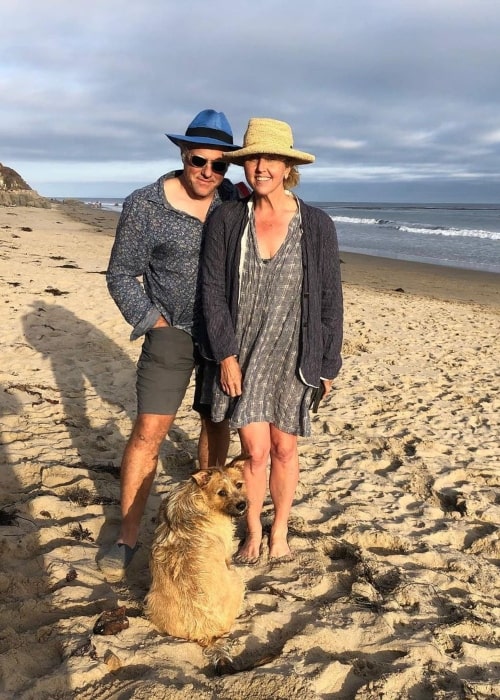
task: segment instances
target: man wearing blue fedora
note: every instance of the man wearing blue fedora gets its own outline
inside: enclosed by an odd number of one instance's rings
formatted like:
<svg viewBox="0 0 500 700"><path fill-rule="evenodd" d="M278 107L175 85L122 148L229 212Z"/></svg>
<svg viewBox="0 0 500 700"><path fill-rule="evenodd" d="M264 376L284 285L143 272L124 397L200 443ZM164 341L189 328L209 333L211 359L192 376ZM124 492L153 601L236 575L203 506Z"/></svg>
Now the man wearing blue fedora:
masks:
<svg viewBox="0 0 500 700"><path fill-rule="evenodd" d="M206 109L197 114L183 134L165 134L180 150L184 169L163 175L154 183L135 191L125 199L106 276L109 292L126 320L132 327L131 339L144 338L137 369L137 417L123 456L121 467L121 528L116 542L98 558L98 565L109 580L118 580L122 577L137 548L140 524L155 476L159 451L184 397L194 367L201 376L202 369L193 339L193 332L197 310L197 283L203 225L208 216L222 201L239 198L238 190L225 176L228 165L220 159L225 152L241 148L234 144L231 127L224 113ZM210 421L210 408L199 404L196 391L194 408L200 413L202 423L198 451L200 467L204 468L225 462L229 441L228 424L215 424Z"/></svg>

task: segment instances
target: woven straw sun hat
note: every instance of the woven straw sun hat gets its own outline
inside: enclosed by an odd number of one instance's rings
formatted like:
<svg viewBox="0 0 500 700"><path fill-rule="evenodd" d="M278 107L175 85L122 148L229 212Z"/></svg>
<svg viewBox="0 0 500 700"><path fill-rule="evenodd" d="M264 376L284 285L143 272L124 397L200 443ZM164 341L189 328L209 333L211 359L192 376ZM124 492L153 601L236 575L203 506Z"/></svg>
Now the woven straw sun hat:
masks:
<svg viewBox="0 0 500 700"><path fill-rule="evenodd" d="M243 148L224 154L223 159L231 163L242 165L247 157L263 154L276 155L285 157L297 165L309 164L315 162L315 156L305 152L294 149L293 144L293 134L290 126L285 122L269 118L250 118L244 138Z"/></svg>

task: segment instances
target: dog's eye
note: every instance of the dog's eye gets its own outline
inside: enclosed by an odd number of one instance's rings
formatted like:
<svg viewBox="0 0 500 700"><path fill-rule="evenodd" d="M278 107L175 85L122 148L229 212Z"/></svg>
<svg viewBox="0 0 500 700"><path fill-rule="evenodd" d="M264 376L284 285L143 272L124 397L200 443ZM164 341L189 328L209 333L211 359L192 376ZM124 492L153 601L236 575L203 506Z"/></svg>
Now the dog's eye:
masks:
<svg viewBox="0 0 500 700"><path fill-rule="evenodd" d="M226 497L227 495L227 491L224 489L222 489L218 491L218 495L222 497Z"/></svg>
<svg viewBox="0 0 500 700"><path fill-rule="evenodd" d="M241 490L243 488L244 482L237 482L236 485L237 490Z"/></svg>

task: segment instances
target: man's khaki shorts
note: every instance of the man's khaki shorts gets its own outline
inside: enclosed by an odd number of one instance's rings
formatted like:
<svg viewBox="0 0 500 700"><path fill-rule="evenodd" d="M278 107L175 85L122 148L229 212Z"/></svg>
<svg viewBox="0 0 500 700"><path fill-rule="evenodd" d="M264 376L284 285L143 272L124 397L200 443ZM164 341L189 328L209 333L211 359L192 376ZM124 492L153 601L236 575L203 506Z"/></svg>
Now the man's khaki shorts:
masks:
<svg viewBox="0 0 500 700"><path fill-rule="evenodd" d="M196 385L193 409L206 417L210 417L210 404L201 403L201 385L207 381L207 369L196 348L190 335L184 331L170 326L150 330L146 333L137 367L137 379L136 384L138 413L145 413L161 415L175 415L183 400L194 368L196 369Z"/></svg>
<svg viewBox="0 0 500 700"><path fill-rule="evenodd" d="M194 358L194 350L192 337L186 332L171 326L167 326L150 330L146 333L137 367L137 380L136 385L138 413L144 413L164 415L174 415L177 411L184 398L195 363Z"/></svg>

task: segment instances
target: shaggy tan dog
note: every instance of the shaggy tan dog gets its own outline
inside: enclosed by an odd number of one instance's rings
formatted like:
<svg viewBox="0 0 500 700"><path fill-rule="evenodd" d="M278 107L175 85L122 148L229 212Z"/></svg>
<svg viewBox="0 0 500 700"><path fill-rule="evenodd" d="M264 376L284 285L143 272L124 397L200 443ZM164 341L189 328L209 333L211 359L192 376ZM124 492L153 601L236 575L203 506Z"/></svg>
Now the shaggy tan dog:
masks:
<svg viewBox="0 0 500 700"><path fill-rule="evenodd" d="M152 582L146 600L146 614L159 630L170 635L195 641L206 648L213 645L216 639L229 632L241 609L244 595L244 582L231 563L234 529L232 517L244 515L247 505L242 470L245 460L240 456L223 468L198 471L186 482L177 487L161 504L157 527L153 539L150 562Z"/></svg>

